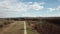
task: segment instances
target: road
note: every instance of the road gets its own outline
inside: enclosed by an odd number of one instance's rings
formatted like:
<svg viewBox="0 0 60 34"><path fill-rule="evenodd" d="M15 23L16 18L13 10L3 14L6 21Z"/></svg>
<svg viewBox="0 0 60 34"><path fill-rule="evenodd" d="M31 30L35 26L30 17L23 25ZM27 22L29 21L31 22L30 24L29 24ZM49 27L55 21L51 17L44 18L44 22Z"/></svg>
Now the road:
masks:
<svg viewBox="0 0 60 34"><path fill-rule="evenodd" d="M14 23L12 23L9 25L7 26L9 27L5 27L1 30L3 31L0 31L0 34L38 34L38 33L34 31L36 30L32 30L32 28L28 25L29 24L24 21L14 21ZM27 29L28 28L30 29Z"/></svg>
<svg viewBox="0 0 60 34"><path fill-rule="evenodd" d="M27 34L26 23L24 21L24 34Z"/></svg>
<svg viewBox="0 0 60 34"><path fill-rule="evenodd" d="M9 25L11 26L4 28L3 29L0 33L1 34L25 34L23 32L25 31L21 29L25 28L24 27L24 21L16 21L13 23Z"/></svg>

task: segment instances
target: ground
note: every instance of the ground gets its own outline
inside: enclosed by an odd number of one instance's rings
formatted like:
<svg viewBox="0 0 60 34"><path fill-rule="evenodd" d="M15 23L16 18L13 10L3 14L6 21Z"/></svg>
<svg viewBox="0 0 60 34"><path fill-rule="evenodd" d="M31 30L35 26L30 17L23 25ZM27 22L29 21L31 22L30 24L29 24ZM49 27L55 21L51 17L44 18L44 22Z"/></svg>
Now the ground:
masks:
<svg viewBox="0 0 60 34"><path fill-rule="evenodd" d="M22 21L16 21L13 23L11 23L8 27L4 28L0 31L0 34L25 34L23 33L24 31L20 29L24 28L24 22Z"/></svg>
<svg viewBox="0 0 60 34"><path fill-rule="evenodd" d="M15 22L10 24L6 27L0 28L0 34L24 34L24 22L26 23L26 28L27 34L40 34L38 33L34 30L32 30L32 29L28 24L28 23L24 21L13 21Z"/></svg>

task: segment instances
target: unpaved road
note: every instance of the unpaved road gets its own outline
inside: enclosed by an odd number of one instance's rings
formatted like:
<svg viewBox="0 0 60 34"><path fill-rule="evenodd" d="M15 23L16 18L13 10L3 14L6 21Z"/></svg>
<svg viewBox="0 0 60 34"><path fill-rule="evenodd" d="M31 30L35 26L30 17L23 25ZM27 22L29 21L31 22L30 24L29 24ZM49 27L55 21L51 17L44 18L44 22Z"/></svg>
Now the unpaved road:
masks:
<svg viewBox="0 0 60 34"><path fill-rule="evenodd" d="M3 29L0 33L1 34L24 34L24 29L23 31L24 27L24 21L16 21L13 23L9 25L11 26L4 28Z"/></svg>
<svg viewBox="0 0 60 34"><path fill-rule="evenodd" d="M24 34L27 34L27 31L26 22L24 22Z"/></svg>
<svg viewBox="0 0 60 34"><path fill-rule="evenodd" d="M9 25L7 26L9 27L3 27L1 31L0 30L0 34L38 34L38 33L34 31L36 30L32 30L32 28L28 25L29 24L24 21L14 21L14 23L12 23Z"/></svg>

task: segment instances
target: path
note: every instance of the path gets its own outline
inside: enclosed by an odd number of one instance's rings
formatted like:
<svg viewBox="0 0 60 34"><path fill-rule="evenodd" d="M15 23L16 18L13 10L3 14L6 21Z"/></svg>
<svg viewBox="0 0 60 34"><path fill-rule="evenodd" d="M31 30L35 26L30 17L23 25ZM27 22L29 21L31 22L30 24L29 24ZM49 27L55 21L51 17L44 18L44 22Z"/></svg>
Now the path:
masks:
<svg viewBox="0 0 60 34"><path fill-rule="evenodd" d="M21 31L20 29L24 28L24 21L16 21L13 23L8 27L7 28L3 28L3 30L4 31L0 32L0 34L24 34L22 29Z"/></svg>
<svg viewBox="0 0 60 34"><path fill-rule="evenodd" d="M24 34L27 34L26 23L25 21L24 24Z"/></svg>

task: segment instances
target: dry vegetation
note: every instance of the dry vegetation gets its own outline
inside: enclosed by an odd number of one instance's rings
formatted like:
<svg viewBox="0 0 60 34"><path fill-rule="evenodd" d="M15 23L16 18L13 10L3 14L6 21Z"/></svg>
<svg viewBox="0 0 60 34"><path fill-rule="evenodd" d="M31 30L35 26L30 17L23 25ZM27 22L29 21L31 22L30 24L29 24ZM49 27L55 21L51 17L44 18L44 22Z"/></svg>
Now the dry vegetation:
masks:
<svg viewBox="0 0 60 34"><path fill-rule="evenodd" d="M20 29L23 29L24 27L24 21L17 21L19 20L15 21L11 19L0 19L0 34L25 34L23 33L24 31Z"/></svg>
<svg viewBox="0 0 60 34"><path fill-rule="evenodd" d="M33 18L31 19L32 18L28 19L27 18L20 20L22 19L17 18L19 19L15 18L17 19L9 19L11 20L7 19L0 19L0 28L2 28L6 26L6 25L12 24L10 23L15 23L15 25L10 28L8 32L8 33L5 34L11 33L9 34L14 34L18 33L19 34L23 34L23 30L20 31L20 28L24 29L23 28L24 25L23 22L22 23L22 25L20 22L23 21L23 20L27 22L29 24L27 25L28 27L29 28L32 30L33 29L34 30L41 34L60 34L60 18L49 18L43 19L45 18L38 19L40 18L34 19ZM29 34L32 33L33 34L33 31L31 31L27 30L30 32L28 32ZM30 27L32 27L32 29L30 28ZM36 34L35 31L34 33ZM17 22L18 22L18 23L17 24ZM10 25L10 26L11 26L12 25ZM22 26L22 27L21 28L21 26ZM1 30L0 29L0 31L1 31ZM9 31L10 31L10 32L9 33Z"/></svg>
<svg viewBox="0 0 60 34"><path fill-rule="evenodd" d="M0 19L0 28L4 27L4 26L14 22L14 20L10 20L4 19Z"/></svg>
<svg viewBox="0 0 60 34"><path fill-rule="evenodd" d="M53 18L49 19L45 19L37 20L38 19L34 20L36 19L31 20L27 20L28 24L35 30L39 33L42 34L60 34L60 24L59 26L60 22L60 19L54 19L56 18L52 19Z"/></svg>

